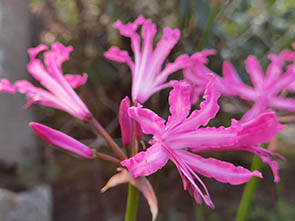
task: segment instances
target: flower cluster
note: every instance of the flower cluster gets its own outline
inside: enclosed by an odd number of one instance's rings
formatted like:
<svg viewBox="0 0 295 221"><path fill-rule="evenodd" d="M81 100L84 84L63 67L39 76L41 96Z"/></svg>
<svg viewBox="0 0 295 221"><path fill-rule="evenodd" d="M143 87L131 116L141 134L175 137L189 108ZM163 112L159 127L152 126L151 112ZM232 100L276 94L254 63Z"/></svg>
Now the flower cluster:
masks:
<svg viewBox="0 0 295 221"><path fill-rule="evenodd" d="M286 90L295 91L295 51L285 50L278 55L269 55L270 62L265 75L255 56L249 56L246 60L246 69L250 76L254 87L249 86L242 82L230 61L225 61L223 65L223 77L216 74L206 66L208 62L207 56L215 54L215 50L205 50L195 53L190 57L184 54L176 58L174 62L163 64L180 38L180 30L165 27L161 38L153 49L154 38L157 32L155 24L140 15L135 21L127 24L118 21L112 26L119 30L120 34L131 39L131 48L134 54L134 60L128 53L115 46L111 47L105 54L108 59L129 65L132 76L132 88L131 92L132 104L127 96L121 101L119 116L123 146L127 149L131 147L132 151L125 151L118 145L95 119L86 106L73 89L86 83L88 75L63 75L62 64L69 59L72 46L66 47L59 43L54 43L49 51L44 44L29 50L30 60L28 71L45 89L37 87L23 79L12 84L6 79L0 79L0 90L13 94L17 92L26 94L28 99L28 107L36 103L64 111L92 126L110 147L117 157L99 152L63 133L38 123L29 123L34 132L46 142L60 147L86 159L92 159L99 158L121 166L120 172L111 178L102 191L119 184L129 182L136 186L145 196L150 206L154 220L158 211L156 198L151 185L145 177L154 173L166 165L169 159L175 164L183 182L184 186L199 204L203 202L213 208L214 206L208 190L198 174L211 178L223 183L238 185L246 182L254 176L262 179L262 174L258 171L251 171L243 167L216 159L203 157L202 153L230 150L247 151L259 156L263 162L268 164L273 172L275 182L279 182L278 165L272 158L285 159L280 155L259 146L273 139L284 126L279 123L275 111L267 108L271 107L295 112L295 98L282 97L279 93ZM220 108L217 101L221 95L230 97L237 96L245 100L255 102L253 106L239 121L233 119L230 127L208 127L207 125L211 119L215 118ZM169 96L170 116L166 120L142 105L154 94L167 87L172 87ZM145 151L139 152L142 137L142 133L152 135L149 146ZM184 73L184 81L171 80L167 82L167 77L182 68ZM198 110L191 110L191 105L203 94L203 99ZM37 55L44 50L44 65Z"/></svg>

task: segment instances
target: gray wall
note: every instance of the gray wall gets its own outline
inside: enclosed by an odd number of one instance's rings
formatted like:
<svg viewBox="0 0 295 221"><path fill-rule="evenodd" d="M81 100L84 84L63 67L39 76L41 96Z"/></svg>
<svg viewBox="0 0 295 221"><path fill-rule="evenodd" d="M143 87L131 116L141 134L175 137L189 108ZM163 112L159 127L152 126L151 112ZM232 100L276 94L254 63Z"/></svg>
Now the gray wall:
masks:
<svg viewBox="0 0 295 221"><path fill-rule="evenodd" d="M28 8L29 2L28 0L0 0L0 78L6 77L13 82L16 80L27 78L26 67L28 61L27 50L30 45L30 20ZM28 125L29 122L33 120L33 114L31 110L25 110L26 98L22 95L13 95L4 93L0 93L0 160L11 163L18 162L23 162L34 159L36 155L36 148L34 136Z"/></svg>

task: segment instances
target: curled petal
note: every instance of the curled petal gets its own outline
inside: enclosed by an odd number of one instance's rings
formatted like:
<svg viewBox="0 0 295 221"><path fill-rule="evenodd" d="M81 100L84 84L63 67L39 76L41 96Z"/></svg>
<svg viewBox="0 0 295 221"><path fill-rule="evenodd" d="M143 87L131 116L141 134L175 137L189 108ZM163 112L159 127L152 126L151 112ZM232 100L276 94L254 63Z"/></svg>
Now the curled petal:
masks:
<svg viewBox="0 0 295 221"><path fill-rule="evenodd" d="M251 152L260 157L264 163L266 163L271 167L273 174L274 178L274 182L279 182L280 178L278 172L279 167L278 166L277 162L272 160L271 157L275 157L281 159L281 160L285 160L285 158L279 154L275 153L260 147L250 146L245 147L238 147L235 149L240 150Z"/></svg>
<svg viewBox="0 0 295 221"><path fill-rule="evenodd" d="M104 53L104 56L109 59L120 63L127 63L131 69L133 72L134 70L134 64L129 55L127 51L123 50L120 50L118 47L114 46L108 50L108 51Z"/></svg>
<svg viewBox="0 0 295 221"><path fill-rule="evenodd" d="M246 62L246 69L249 74L250 74L252 82L256 89L257 88L262 89L263 85L263 82L264 76L262 68L261 68L257 59L255 56L250 56L246 59L245 64Z"/></svg>
<svg viewBox="0 0 295 221"><path fill-rule="evenodd" d="M0 79L0 91L2 91L12 94L16 93L16 89L15 86L10 83L10 81L4 78L2 79Z"/></svg>
<svg viewBox="0 0 295 221"><path fill-rule="evenodd" d="M132 136L132 124L131 119L128 114L128 109L130 106L130 101L128 97L127 96L121 101L119 113L119 118L120 126L121 130L122 142L124 146L128 146L131 144Z"/></svg>
<svg viewBox="0 0 295 221"><path fill-rule="evenodd" d="M53 129L41 124L32 122L30 125L34 131L41 139L49 144L52 144L62 148L63 149L71 152L81 157L91 159L93 156L93 151L88 147L80 142L69 136L59 131Z"/></svg>
<svg viewBox="0 0 295 221"><path fill-rule="evenodd" d="M131 22L125 25L119 20L114 23L113 26L115 28L119 30L121 35L125 36L126 37L131 37L136 31L140 25L144 23L145 20L143 16L139 16L133 23Z"/></svg>
<svg viewBox="0 0 295 221"><path fill-rule="evenodd" d="M294 51L287 49L285 50L283 50L280 54L279 56L283 59L290 62L295 62L295 51ZM291 45L294 46L294 43ZM295 47L292 48L295 50Z"/></svg>
<svg viewBox="0 0 295 221"><path fill-rule="evenodd" d="M176 60L172 63L168 63L159 75L155 78L157 84L159 84L163 83L167 79L169 75L181 69L183 69L187 67L191 64L191 61L188 55L184 54L176 58Z"/></svg>
<svg viewBox="0 0 295 221"><path fill-rule="evenodd" d="M248 122L240 123L234 120L232 124L235 125L239 124L240 125L242 129L238 133L239 140L237 144L236 145L244 146L248 146L259 145L266 142L270 141L276 134L278 131L283 129L285 127L278 122L275 111L269 110L268 110L257 116L251 120L247 121Z"/></svg>
<svg viewBox="0 0 295 221"><path fill-rule="evenodd" d="M191 87L188 83L184 82L175 81L173 86L173 90L170 93L169 97L170 111L171 115L168 120L167 125L167 127L171 127L183 122L183 120L185 120L189 113L191 107L190 103Z"/></svg>
<svg viewBox="0 0 295 221"><path fill-rule="evenodd" d="M165 127L164 123L166 121L153 112L151 110L140 107L130 107L128 111L130 117L132 118L139 123L144 133L149 134L159 134Z"/></svg>
<svg viewBox="0 0 295 221"><path fill-rule="evenodd" d="M74 75L68 74L64 76L66 80L70 85L72 88L76 88L80 86L85 84L87 82L88 76L85 72L82 76L80 75Z"/></svg>
<svg viewBox="0 0 295 221"><path fill-rule="evenodd" d="M147 176L154 173L155 172L160 169L166 164L168 160L168 156L167 155L160 144L156 143L150 147L144 152L141 152L130 158L121 162L121 165L127 168L131 175L131 176L135 178L139 176Z"/></svg>
<svg viewBox="0 0 295 221"><path fill-rule="evenodd" d="M197 110L193 111L189 118L185 120L181 126L178 128L184 131L185 130L189 130L196 129L200 126L203 125L203 126L207 125L210 119L214 118L217 113L219 109L219 105L218 105L217 101L220 96L220 93L216 91L214 87L215 79L213 76L210 81L208 83L203 97L205 100L200 105L200 110Z"/></svg>
<svg viewBox="0 0 295 221"><path fill-rule="evenodd" d="M207 56L208 58L208 56L216 54L216 50L212 49L206 49L204 50L203 50L199 52L197 52L191 56L191 59L195 62L199 62L203 64L207 64L208 62Z"/></svg>
<svg viewBox="0 0 295 221"><path fill-rule="evenodd" d="M254 176L258 176L256 177L262 178L261 172L255 171L252 172L240 166L237 167L230 163L218 160L211 158L205 159L198 155L189 152L180 150L178 153L186 163L191 166L192 169L201 174L209 178L213 177L215 179L220 182L227 183L234 185L239 185L243 183L247 182Z"/></svg>
<svg viewBox="0 0 295 221"><path fill-rule="evenodd" d="M153 66L152 68L156 71L154 72L159 72L165 60L175 45L178 41L180 37L180 32L178 29L174 29L174 30L168 27L165 27L163 30L163 34L154 51L153 54L154 59Z"/></svg>
<svg viewBox="0 0 295 221"><path fill-rule="evenodd" d="M49 48L45 45L41 44L37 46L38 47L28 49L28 53L31 59L37 58L36 57L39 53L48 49Z"/></svg>

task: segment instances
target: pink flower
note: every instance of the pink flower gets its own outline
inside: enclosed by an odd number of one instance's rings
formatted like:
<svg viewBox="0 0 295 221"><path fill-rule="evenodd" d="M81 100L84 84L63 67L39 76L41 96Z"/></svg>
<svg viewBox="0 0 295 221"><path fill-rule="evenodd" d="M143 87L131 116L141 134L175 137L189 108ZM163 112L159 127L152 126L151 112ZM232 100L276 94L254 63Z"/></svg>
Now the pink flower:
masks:
<svg viewBox="0 0 295 221"><path fill-rule="evenodd" d="M129 23L125 25L119 20L112 26L119 30L121 35L131 38L131 47L134 54L134 62L130 57L127 51L124 51L115 46L111 47L105 54L105 57L111 60L128 64L132 73L132 100L143 103L151 96L155 93L163 89L171 86L171 82L165 83L169 75L185 67L191 62L187 55L181 55L172 63L168 63L162 70L163 63L179 39L180 35L180 31L177 29L172 29L168 27L164 27L162 37L157 44L155 49L153 49L153 43L154 37L157 31L155 24L152 23L150 19L146 19L140 15L133 23ZM142 25L141 33L142 40L137 32L140 25Z"/></svg>
<svg viewBox="0 0 295 221"><path fill-rule="evenodd" d="M252 176L263 177L257 170L252 172L240 166L237 167L230 163L211 158L207 159L189 151L185 148L189 148L197 153L219 150L226 150L227 148L238 149L243 149L252 152L257 152L261 149L256 149L252 151L252 147L272 138L273 134L277 133L277 122L274 112L270 112L252 122L242 124L235 121L233 126L229 128L220 127L218 128L201 128L201 126L206 126L210 119L214 118L219 109L217 102L220 95L214 88L214 78L209 81L205 90L204 99L206 100L201 103L201 109L193 111L188 117L191 108L190 99L190 86L184 82L174 82L174 88L170 93L169 100L171 116L170 115L167 122L150 110L140 107L131 107L128 114L134 119L139 122L144 133L153 135L152 144L145 152L141 152L129 159L121 162L123 166L127 167L132 177L147 176L155 172L164 166L169 159L174 162L180 174L184 184L184 189L188 190L198 203L205 202L209 207L214 207L207 189L203 182L196 173L199 173L207 177L212 177L218 181L235 185L241 184L247 182ZM253 136L253 141L249 141L249 136ZM255 129L259 129L259 133L255 134ZM199 185L195 183L194 178L198 181Z"/></svg>
<svg viewBox="0 0 295 221"><path fill-rule="evenodd" d="M192 58L194 66L185 70L185 79L197 85L198 94L203 92L205 83L210 78L209 74L213 74L217 77L216 86L217 90L222 94L226 96L239 96L243 99L255 102L251 110L245 114L241 121L251 120L259 114L266 110L267 107L272 107L291 111L295 111L295 100L290 98L282 98L278 96L279 92L289 87L291 83L295 81L295 65L289 65L286 72L283 75L283 61L281 57L271 54L269 58L271 62L266 71L266 75L264 76L263 71L259 64L258 60L253 56L249 56L246 61L246 70L250 75L254 88L252 88L241 81L237 73L229 61L223 63L223 73L224 77L222 78L217 75L205 66L207 61L205 58L213 52L208 53L209 49L202 52L196 53Z"/></svg>
<svg viewBox="0 0 295 221"><path fill-rule="evenodd" d="M37 103L42 105L51 107L65 111L74 116L83 120L87 120L91 115L91 114L86 106L74 91L73 88L75 88L86 83L87 79L87 73L82 76L78 75L63 75L62 68L62 64L69 59L70 52L73 50L71 46L66 47L59 43L53 43L51 49L44 53L44 60L46 67L43 64L36 56L41 52L48 49L45 45L39 45L38 47L29 49L28 52L31 60L28 66L28 70L33 77L41 83L47 90L36 87L29 82L25 80L16 81L14 85L11 85L7 79L1 79L0 84L0 91L5 91L9 93L15 93L16 91L27 95L28 100L27 109L34 103Z"/></svg>
<svg viewBox="0 0 295 221"><path fill-rule="evenodd" d="M91 149L85 145L71 137L59 131L53 129L41 124L32 122L30 125L36 134L44 141L49 144L55 145L62 148L63 149L71 152L75 154L84 158L90 159L93 157L93 153L92 149Z"/></svg>

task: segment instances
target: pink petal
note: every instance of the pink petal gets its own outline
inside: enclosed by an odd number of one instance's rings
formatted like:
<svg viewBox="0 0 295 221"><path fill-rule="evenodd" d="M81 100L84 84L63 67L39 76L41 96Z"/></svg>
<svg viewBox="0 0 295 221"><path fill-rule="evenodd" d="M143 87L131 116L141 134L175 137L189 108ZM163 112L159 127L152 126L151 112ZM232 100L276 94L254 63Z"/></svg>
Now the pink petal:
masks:
<svg viewBox="0 0 295 221"><path fill-rule="evenodd" d="M37 123L33 123L33 121L30 125L34 131L41 139L49 144L52 144L62 148L63 149L85 158L91 159L93 155L93 151L90 148L71 137L59 131L50 128L44 125Z"/></svg>
<svg viewBox="0 0 295 221"><path fill-rule="evenodd" d="M132 118L139 123L144 133L149 134L159 134L165 127L164 123L166 121L153 112L151 110L140 107L130 107L128 111L130 117Z"/></svg>
<svg viewBox="0 0 295 221"><path fill-rule="evenodd" d="M260 147L256 147L252 146L253 147L248 146L246 147L236 147L236 150L241 150L251 152L257 155L261 158L263 162L268 164L271 168L273 173L274 178L274 182L279 182L280 178L278 172L279 167L276 161L272 161L271 158L271 157L275 157L281 159L281 160L285 160L285 158L279 154L275 153Z"/></svg>
<svg viewBox="0 0 295 221"><path fill-rule="evenodd" d="M237 84L241 84L242 82L238 74L233 66L229 61L225 61L223 64L223 73L224 79L228 82Z"/></svg>
<svg viewBox="0 0 295 221"><path fill-rule="evenodd" d="M267 87L267 91L269 91L269 93L275 95L279 93L281 91L287 88L291 85L291 83L295 81L295 73L294 69L292 72L292 68L293 67L289 66L287 72L274 82L275 83L270 84L268 88Z"/></svg>
<svg viewBox="0 0 295 221"><path fill-rule="evenodd" d="M271 60L271 64L268 67L266 71L266 77L265 81L266 87L271 87L275 85L276 84L276 80L278 80L281 75L283 70L282 71L283 65L283 61L279 56L272 54L271 54L267 57Z"/></svg>
<svg viewBox="0 0 295 221"><path fill-rule="evenodd" d="M295 62L295 51L292 51L288 49L285 50L284 50L280 53L280 57L285 60L291 62Z"/></svg>
<svg viewBox="0 0 295 221"><path fill-rule="evenodd" d="M193 148L196 152L200 147L218 147L234 145L237 141L237 134L238 129L234 128L226 128L222 127L216 128L211 128L208 127L204 128L200 128L194 131L189 131L181 133L175 133L171 132L166 138L161 137L165 140L166 145L173 149L188 148L187 147Z"/></svg>
<svg viewBox="0 0 295 221"><path fill-rule="evenodd" d="M179 56L178 56L174 62L172 63L168 63L162 71L163 72L159 73L155 80L157 85L161 84L167 80L168 76L177 71L181 69L183 69L187 67L191 64L191 61L188 55L184 54Z"/></svg>
<svg viewBox="0 0 295 221"><path fill-rule="evenodd" d="M31 59L37 58L36 57L39 53L48 49L49 48L45 45L41 44L37 46L38 47L28 49L28 53Z"/></svg>
<svg viewBox="0 0 295 221"><path fill-rule="evenodd" d="M155 49L153 53L153 67L154 72L160 72L162 66L165 60L171 51L179 40L180 36L180 32L178 29L174 29L174 30L168 27L165 27L163 30L163 34Z"/></svg>
<svg viewBox="0 0 295 221"><path fill-rule="evenodd" d="M209 178L213 178L220 182L227 183L234 185L239 185L243 183L247 182L254 176L258 176L256 177L262 178L261 172L256 171L250 172L250 171L240 166L237 167L230 163L218 160L211 158L205 159L198 155L185 151L180 150L176 153L194 170L199 173Z"/></svg>
<svg viewBox="0 0 295 221"><path fill-rule="evenodd" d="M127 51L123 50L121 50L117 47L116 46L112 46L109 50L104 53L104 56L109 59L120 63L127 63L132 71L133 73L134 69L134 64L129 55Z"/></svg>
<svg viewBox="0 0 295 221"><path fill-rule="evenodd" d="M135 178L139 176L147 176L154 173L155 172L163 167L167 162L169 158L163 149L160 144L156 143L150 147L144 152L141 152L130 158L121 162L121 166L127 167L131 175L131 176Z"/></svg>
<svg viewBox="0 0 295 221"><path fill-rule="evenodd" d="M216 50L212 49L207 49L203 50L199 52L197 52L191 56L191 59L196 62L199 62L203 64L207 64L208 62L208 61L207 57L211 55L215 55L216 54Z"/></svg>
<svg viewBox="0 0 295 221"><path fill-rule="evenodd" d="M260 89L262 89L263 85L264 77L263 71L259 64L259 62L255 56L250 56L246 59L245 64L246 62L246 69L249 74L250 74L252 82L255 88Z"/></svg>
<svg viewBox="0 0 295 221"><path fill-rule="evenodd" d="M2 79L0 79L0 91L2 91L12 94L16 93L16 89L15 86L10 83L10 81L4 78Z"/></svg>
<svg viewBox="0 0 295 221"><path fill-rule="evenodd" d="M240 124L242 131L241 129L238 133L239 142L235 145L240 146L248 146L259 145L266 142L270 141L277 133L278 131L283 129L283 126L279 123L277 119L276 114L274 111L269 110L260 114L251 120L247 121L243 123L235 122L233 122L233 125Z"/></svg>
<svg viewBox="0 0 295 221"><path fill-rule="evenodd" d="M179 129L184 130L188 130L197 129L200 125L206 126L210 119L214 118L217 113L219 109L219 105L218 105L217 101L220 96L220 93L216 91L215 87L214 89L215 84L215 80L213 76L210 81L208 83L203 97L205 100L200 105L200 110L196 110L192 112L189 118L185 120L181 126L180 125Z"/></svg>
<svg viewBox="0 0 295 221"><path fill-rule="evenodd" d="M72 88L76 88L80 86L85 84L87 82L88 76L85 72L82 76L80 75L75 75L67 74L64 76L66 80L70 85Z"/></svg>
<svg viewBox="0 0 295 221"><path fill-rule="evenodd" d="M271 106L275 108L286 110L288 110L292 112L295 112L295 99L289 98L274 97L268 100L269 106Z"/></svg>
<svg viewBox="0 0 295 221"><path fill-rule="evenodd" d="M128 97L127 96L121 101L119 113L119 118L120 126L121 130L122 142L124 146L128 146L131 144L132 136L132 123L127 111L130 106L130 101Z"/></svg>
<svg viewBox="0 0 295 221"><path fill-rule="evenodd" d="M188 115L190 111L191 106L190 103L191 87L188 83L175 81L174 84L173 89L170 93L169 97L170 111L171 115L168 119L167 126L165 127L172 127L180 123L185 120Z"/></svg>
<svg viewBox="0 0 295 221"><path fill-rule="evenodd" d="M237 96L237 95L244 99L249 100L255 100L256 98L256 94L255 90L242 82L238 74L231 63L229 61L225 61L223 64L223 73L224 77L218 85L222 85L220 92L224 95L227 96Z"/></svg>
<svg viewBox="0 0 295 221"><path fill-rule="evenodd" d="M27 95L28 101L26 108L28 108L34 103L40 104L46 106L47 106L58 109L74 114L68 106L60 101L59 99L47 91L41 88L38 88L33 85L29 82L25 80L20 80L15 83L15 87L18 92Z"/></svg>
<svg viewBox="0 0 295 221"><path fill-rule="evenodd" d="M264 101L262 100L258 100L246 114L244 114L243 118L242 116L241 122L245 122L249 121L253 119L263 112L265 111L266 107L266 105Z"/></svg>

